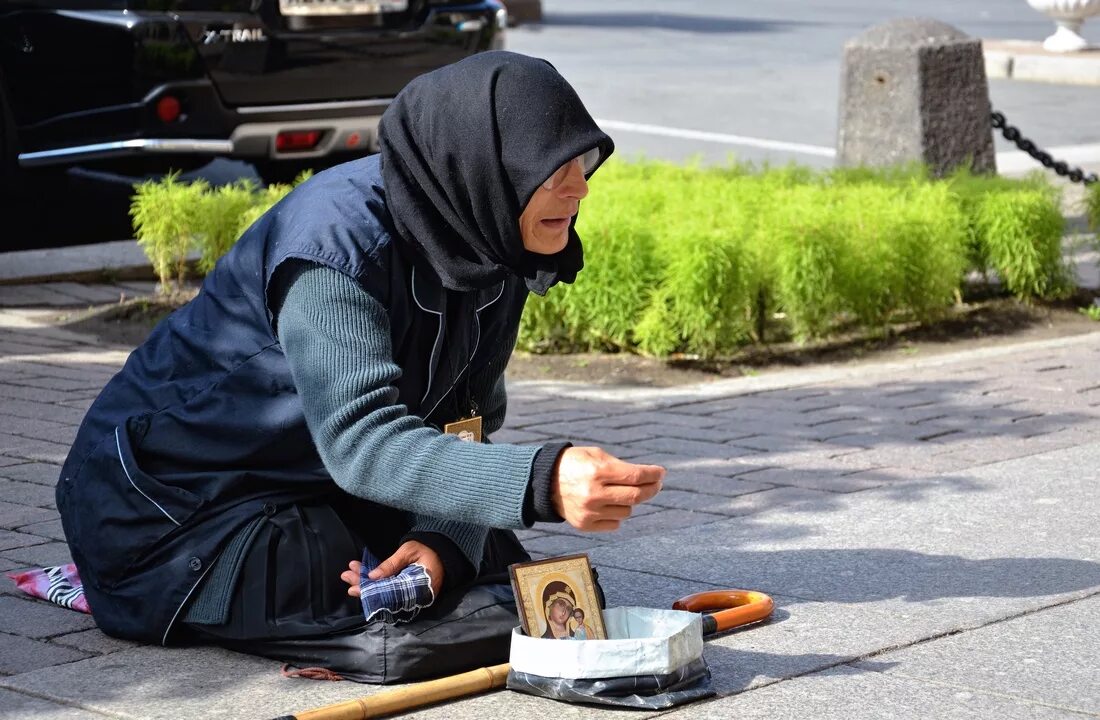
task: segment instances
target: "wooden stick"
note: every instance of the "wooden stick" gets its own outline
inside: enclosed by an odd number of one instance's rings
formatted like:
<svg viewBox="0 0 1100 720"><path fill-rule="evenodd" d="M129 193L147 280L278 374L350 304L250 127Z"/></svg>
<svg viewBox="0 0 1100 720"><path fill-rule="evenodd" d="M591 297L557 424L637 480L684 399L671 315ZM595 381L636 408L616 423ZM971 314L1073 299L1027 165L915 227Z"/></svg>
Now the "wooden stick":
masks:
<svg viewBox="0 0 1100 720"><path fill-rule="evenodd" d="M424 706L504 687L510 666L506 663L482 668L452 676L419 683L307 711L290 716L283 716L275 720L364 720L391 715Z"/></svg>

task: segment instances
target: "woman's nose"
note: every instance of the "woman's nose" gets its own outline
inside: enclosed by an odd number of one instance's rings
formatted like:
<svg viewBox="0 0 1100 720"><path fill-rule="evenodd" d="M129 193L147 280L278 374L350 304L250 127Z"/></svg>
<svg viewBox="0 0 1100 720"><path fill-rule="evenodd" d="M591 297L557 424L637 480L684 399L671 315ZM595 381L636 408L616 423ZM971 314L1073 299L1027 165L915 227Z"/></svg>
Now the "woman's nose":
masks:
<svg viewBox="0 0 1100 720"><path fill-rule="evenodd" d="M584 176L583 170L579 162L570 162L568 170L565 179L558 189L561 197L580 200L585 198L589 191L587 181Z"/></svg>

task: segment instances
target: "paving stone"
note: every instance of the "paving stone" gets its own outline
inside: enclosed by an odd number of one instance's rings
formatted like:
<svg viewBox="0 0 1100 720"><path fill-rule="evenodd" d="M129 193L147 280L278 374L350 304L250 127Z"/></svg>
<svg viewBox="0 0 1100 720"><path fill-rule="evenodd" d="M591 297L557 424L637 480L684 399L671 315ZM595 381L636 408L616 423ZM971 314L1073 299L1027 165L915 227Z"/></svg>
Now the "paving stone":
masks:
<svg viewBox="0 0 1100 720"><path fill-rule="evenodd" d="M661 716L673 720L713 720L737 717L772 718L779 720L793 720L797 718L844 718L848 720L879 720L886 718L999 718L1018 720L1067 718L1065 711L1010 698L948 686L934 685L906 678L844 666L827 670L790 681L709 702L696 703Z"/></svg>
<svg viewBox="0 0 1100 720"><path fill-rule="evenodd" d="M62 542L49 542L43 544L2 551L2 557L10 561L18 563L20 568L55 566L73 562L67 544Z"/></svg>
<svg viewBox="0 0 1100 720"><path fill-rule="evenodd" d="M63 392L102 389L103 383L96 380L76 380L46 376L30 376L6 381L9 385Z"/></svg>
<svg viewBox="0 0 1100 720"><path fill-rule="evenodd" d="M750 515L772 509L786 507L799 509L804 508L824 508L831 507L835 494L816 490L792 487L778 487L757 492L734 497L723 503L715 511L725 515L736 516Z"/></svg>
<svg viewBox="0 0 1100 720"><path fill-rule="evenodd" d="M4 501L22 505L27 505L45 508L53 508L55 504L55 494L53 488L35 483L9 480L0 478L0 496ZM0 468L0 474L4 470Z"/></svg>
<svg viewBox="0 0 1100 720"><path fill-rule="evenodd" d="M111 637L104 634L99 628L94 628L57 636L50 639L50 643L74 648L90 655L104 655L125 650L141 647L138 643Z"/></svg>
<svg viewBox="0 0 1100 720"><path fill-rule="evenodd" d="M11 433L14 436L25 438L29 440L47 442L66 447L70 447L76 435L77 430L77 426L70 426L57 429L33 431L23 429L16 426ZM41 452L41 448L35 444L35 452ZM16 448L17 451L22 448Z"/></svg>
<svg viewBox="0 0 1100 720"><path fill-rule="evenodd" d="M17 464L13 464L6 467L0 467L0 477L12 480L33 483L46 486L52 488L56 486L61 467L57 464L34 462L29 462L20 459Z"/></svg>
<svg viewBox="0 0 1100 720"><path fill-rule="evenodd" d="M902 649L875 659L896 665L887 674L941 684L965 685L978 691L1017 697L1079 713L1100 715L1100 675L1097 671L1097 651L1100 646L1100 597L1095 596L938 640L932 643Z"/></svg>
<svg viewBox="0 0 1100 720"><path fill-rule="evenodd" d="M96 396L87 397L76 399L71 399L64 401L58 404L66 407L76 409L80 411L82 417L90 407Z"/></svg>
<svg viewBox="0 0 1100 720"><path fill-rule="evenodd" d="M648 440L655 437L652 433L634 428L608 428L589 423L579 423L534 425L525 427L525 430L557 437L567 437L579 440L587 440L599 444L606 443L625 444L641 440Z"/></svg>
<svg viewBox="0 0 1100 720"><path fill-rule="evenodd" d="M63 391L21 386L3 382L0 386L0 400L4 400L5 406L7 399L21 400L39 403L52 403L65 401L69 399L69 394ZM4 354L0 349L0 355Z"/></svg>
<svg viewBox="0 0 1100 720"><path fill-rule="evenodd" d="M43 600L37 600L32 598L0 597L0 632L19 635L30 638L41 639L96 627L90 615L59 606Z"/></svg>
<svg viewBox="0 0 1100 720"><path fill-rule="evenodd" d="M556 556L588 551L593 546L600 543L599 536L595 534L583 537L578 535L566 534L551 534L523 542L525 549L534 556Z"/></svg>
<svg viewBox="0 0 1100 720"><path fill-rule="evenodd" d="M40 307L44 306L53 307L66 307L84 304L70 296L52 289L47 285L14 285L10 286L0 286L0 306L7 307Z"/></svg>
<svg viewBox="0 0 1100 720"><path fill-rule="evenodd" d="M696 429L705 429L729 424L722 418L709 418L705 416L663 410L630 413L607 418L605 422L608 427L626 427L652 424L662 426L675 426Z"/></svg>
<svg viewBox="0 0 1100 720"><path fill-rule="evenodd" d="M35 697L7 690L0 690L0 708L4 708L5 713L4 717L8 720L83 720L103 720L108 716L69 705L55 703Z"/></svg>
<svg viewBox="0 0 1100 720"><path fill-rule="evenodd" d="M729 427L718 426L709 428L699 427L694 427L684 424L673 424L650 423L642 425L633 426L629 429L647 433L649 437L667 437L718 443L732 442L745 436L745 431L739 431Z"/></svg>
<svg viewBox="0 0 1100 720"><path fill-rule="evenodd" d="M511 419L509 426L515 428L525 429L529 426L540 425L548 425L562 423L569 423L592 419L600 416L596 413L574 409L553 411L529 415L510 413Z"/></svg>
<svg viewBox="0 0 1100 720"><path fill-rule="evenodd" d="M17 458L13 458L1 455L0 456L0 471L2 471L6 468L11 466L22 465L25 461Z"/></svg>
<svg viewBox="0 0 1100 720"><path fill-rule="evenodd" d="M734 511L726 513L727 506L731 504L729 497L696 492L691 492L669 489L665 489L650 502L661 507L719 514L744 514Z"/></svg>
<svg viewBox="0 0 1100 720"><path fill-rule="evenodd" d="M39 440L0 433L0 453L13 457L23 458L28 461L34 461L61 464L66 458L70 448L69 444L56 443L43 440Z"/></svg>
<svg viewBox="0 0 1100 720"><path fill-rule="evenodd" d="M144 720L177 720L181 718L271 718L370 695L387 688L346 682L321 682L281 677L279 662L208 647L168 648L144 646L1 679L0 685L61 702L71 702L106 715L140 718ZM57 650L75 654L80 651L51 644Z"/></svg>
<svg viewBox="0 0 1100 720"><path fill-rule="evenodd" d="M750 450L765 454L791 453L804 451L819 452L823 449L820 444L805 435L797 437L791 432L783 435L775 434L767 434L750 436L733 440L731 444Z"/></svg>
<svg viewBox="0 0 1100 720"><path fill-rule="evenodd" d="M36 671L40 671L44 668L70 663L84 658L88 655L73 648L59 646L17 635L12 635L0 632L0 675L14 675ZM0 689L0 708L5 708L4 717L10 717L7 713L8 708L18 707L18 705L7 706L7 701L12 699L14 694ZM5 684L9 678L0 678L0 685ZM39 717L36 713L25 717ZM76 715L75 717L90 717L87 715ZM7 599L0 597L0 602Z"/></svg>
<svg viewBox="0 0 1100 720"><path fill-rule="evenodd" d="M697 457L721 459L728 459L753 454L752 450L722 443L708 442L677 438L667 437L663 438L656 438L628 444L634 447L643 447L652 452L659 452L686 455Z"/></svg>
<svg viewBox="0 0 1100 720"><path fill-rule="evenodd" d="M33 523L55 519L57 515L56 511L49 509L16 504L9 502L0 501L0 527L9 529L13 529Z"/></svg>
<svg viewBox="0 0 1100 720"><path fill-rule="evenodd" d="M822 468L796 468L772 467L755 471L739 477L755 482L779 486L793 486L836 493L845 493L856 492L879 486L884 482L880 477L865 475L855 475L851 468L838 469L826 467Z"/></svg>
<svg viewBox="0 0 1100 720"><path fill-rule="evenodd" d="M610 443L600 443L599 447L610 454L617 458L634 462L638 458L649 453L648 451L640 448L621 445Z"/></svg>
<svg viewBox="0 0 1100 720"><path fill-rule="evenodd" d="M18 532L25 533L60 541L65 541L65 535L62 527L60 517L43 522L38 522L18 527Z"/></svg>
<svg viewBox="0 0 1100 720"><path fill-rule="evenodd" d="M60 282L46 284L49 289L69 296L80 302L90 305L113 303L118 303L127 294L122 292L116 286L101 284L83 284L71 282Z"/></svg>
<svg viewBox="0 0 1100 720"><path fill-rule="evenodd" d="M51 363L44 360L42 361L19 361L16 366L20 372L29 375L44 377L51 377L88 382L105 383L114 375L117 369L111 366L87 365L81 365L77 366Z"/></svg>
<svg viewBox="0 0 1100 720"><path fill-rule="evenodd" d="M536 444L545 443L548 438L546 435L528 431L503 428L490 436L490 440L494 443L499 444Z"/></svg>
<svg viewBox="0 0 1100 720"><path fill-rule="evenodd" d="M662 491L656 498L662 498L665 493L671 490L677 490L731 497L752 493L771 488L772 486L750 480L744 475L733 478L694 472L677 471L668 473L665 478Z"/></svg>
<svg viewBox="0 0 1100 720"><path fill-rule="evenodd" d="M725 458L699 457L662 452L636 456L630 460L635 463L659 465L667 469L670 475L675 472L697 473L733 477L772 465L761 456L748 456L741 458Z"/></svg>
<svg viewBox="0 0 1100 720"><path fill-rule="evenodd" d="M0 551L8 550L43 544L49 541L49 537L33 534L28 531L21 532L6 530L0 530Z"/></svg>
<svg viewBox="0 0 1100 720"><path fill-rule="evenodd" d="M29 419L41 419L68 425L79 425L85 415L80 410L62 405L41 403L22 400L5 399L2 404L3 412L10 416Z"/></svg>

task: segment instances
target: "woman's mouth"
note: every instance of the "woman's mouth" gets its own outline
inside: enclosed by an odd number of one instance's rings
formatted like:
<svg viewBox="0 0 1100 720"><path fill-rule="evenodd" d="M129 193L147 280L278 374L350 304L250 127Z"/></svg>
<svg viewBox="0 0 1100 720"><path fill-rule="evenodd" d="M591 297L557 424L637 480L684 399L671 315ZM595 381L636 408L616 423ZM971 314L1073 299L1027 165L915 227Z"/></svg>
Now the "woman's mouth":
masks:
<svg viewBox="0 0 1100 720"><path fill-rule="evenodd" d="M571 219L569 216L564 218L550 218L541 220L539 223L548 229L555 231L559 231L567 229L570 223Z"/></svg>

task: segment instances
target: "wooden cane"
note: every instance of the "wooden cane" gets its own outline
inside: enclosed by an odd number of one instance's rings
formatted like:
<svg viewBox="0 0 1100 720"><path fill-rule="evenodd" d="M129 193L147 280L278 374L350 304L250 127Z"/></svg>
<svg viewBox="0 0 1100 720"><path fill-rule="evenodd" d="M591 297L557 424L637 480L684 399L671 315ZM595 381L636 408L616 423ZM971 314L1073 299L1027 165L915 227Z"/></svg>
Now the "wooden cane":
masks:
<svg viewBox="0 0 1100 720"><path fill-rule="evenodd" d="M511 666L506 663L382 692L369 696L280 717L274 720L365 720L393 715L420 707L504 687ZM774 603L766 594L753 591L731 589L698 593L676 600L672 609L696 612L709 612L703 618L703 637L764 620L771 615Z"/></svg>
<svg viewBox="0 0 1100 720"><path fill-rule="evenodd" d="M295 714L281 717L275 720L362 720L387 716L419 707L504 687L510 667L505 663L396 689Z"/></svg>

